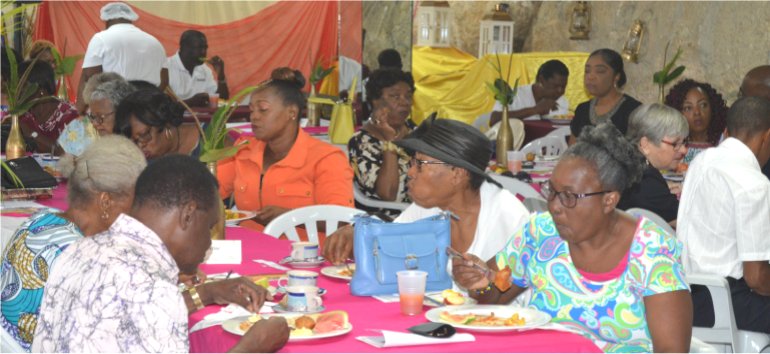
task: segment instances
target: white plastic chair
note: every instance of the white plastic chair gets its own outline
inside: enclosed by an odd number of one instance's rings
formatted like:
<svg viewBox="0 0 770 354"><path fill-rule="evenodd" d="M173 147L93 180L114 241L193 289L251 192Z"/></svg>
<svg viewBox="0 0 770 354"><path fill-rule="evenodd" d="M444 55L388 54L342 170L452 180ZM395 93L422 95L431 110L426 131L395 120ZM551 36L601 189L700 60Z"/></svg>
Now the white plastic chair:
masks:
<svg viewBox="0 0 770 354"><path fill-rule="evenodd" d="M571 135L571 131L570 126L562 126L548 133L546 136L555 136L560 138L565 142L567 142L568 137Z"/></svg>
<svg viewBox="0 0 770 354"><path fill-rule="evenodd" d="M380 200L369 197L365 195L356 181L354 181L353 186L354 197L355 201L367 207L375 208L379 209L398 210L402 211L407 208L410 204L401 202L387 201Z"/></svg>
<svg viewBox="0 0 770 354"><path fill-rule="evenodd" d="M556 136L545 136L531 141L519 151L526 153L533 153L538 156L549 157L556 157L561 156L568 147L564 138Z"/></svg>
<svg viewBox="0 0 770 354"><path fill-rule="evenodd" d="M688 274L686 277L689 284L706 286L712 298L715 322L713 328L693 327L693 336L717 347L720 352L765 352L770 350L770 335L763 333L739 330L736 324L729 285L726 279L717 275L705 274Z"/></svg>
<svg viewBox="0 0 770 354"><path fill-rule="evenodd" d="M5 353L26 353L23 347L14 339L12 335L5 330L5 328L0 327L0 352Z"/></svg>
<svg viewBox="0 0 770 354"><path fill-rule="evenodd" d="M649 210L641 208L629 208L626 212L636 217L643 216L652 221L658 225L666 231L670 235L674 236L676 235L675 231L672 226L665 221L662 217L655 213Z"/></svg>
<svg viewBox="0 0 770 354"><path fill-rule="evenodd" d="M263 232L276 238L285 234L290 241L301 241L296 229L297 226L304 225L308 237L308 241L313 242L318 242L318 233L317 222L324 222L324 232L329 235L338 229L340 222L351 223L356 215L367 214L364 210L336 205L315 205L294 209L285 213L272 220L265 228Z"/></svg>
<svg viewBox="0 0 770 354"><path fill-rule="evenodd" d="M509 118L509 122L513 138L513 142L512 147L513 150L518 150L523 143L525 136L525 129L523 121L519 119ZM500 126L499 122L487 130L484 134L491 140L496 141L497 136Z"/></svg>
<svg viewBox="0 0 770 354"><path fill-rule="evenodd" d="M486 132L489 128L488 124L491 118L491 113L493 112L488 112L483 114L482 114L477 117L472 124L472 126L478 129L482 132Z"/></svg>
<svg viewBox="0 0 770 354"><path fill-rule="evenodd" d="M543 199L542 195L535 190L532 186L515 178L508 177L500 175L490 173L489 176L496 181L501 184L503 188L518 196L519 195L523 197L524 199L529 198Z"/></svg>

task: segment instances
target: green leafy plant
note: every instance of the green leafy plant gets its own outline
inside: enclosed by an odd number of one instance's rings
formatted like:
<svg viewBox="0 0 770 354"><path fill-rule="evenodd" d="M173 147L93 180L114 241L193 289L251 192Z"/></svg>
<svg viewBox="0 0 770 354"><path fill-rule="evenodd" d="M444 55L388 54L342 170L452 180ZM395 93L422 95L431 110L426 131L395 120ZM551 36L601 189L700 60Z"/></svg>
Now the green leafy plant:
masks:
<svg viewBox="0 0 770 354"><path fill-rule="evenodd" d="M662 70L654 73L653 78L653 82L658 85L661 104L664 100L665 90L666 85L680 76L684 71L686 67L682 65L675 68L676 62L682 54L682 49L678 48L676 53L671 61L667 62L667 54L670 43L669 41L665 48L664 52L663 65Z"/></svg>
<svg viewBox="0 0 770 354"><path fill-rule="evenodd" d="M512 88L509 84L511 69L511 65L513 60L509 60L509 65L507 78L503 79L501 64L499 54L496 54L497 63L496 64L490 61L487 62L495 69L499 76L491 83L487 82L487 86L494 95L495 100L500 103L504 107L506 107L512 103L514 98L517 94L519 78L516 79Z"/></svg>
<svg viewBox="0 0 770 354"><path fill-rule="evenodd" d="M314 66L311 72L309 79L312 86L314 86L321 81L333 71L334 67L331 67L324 69L321 62L323 60L319 59Z"/></svg>
<svg viewBox="0 0 770 354"><path fill-rule="evenodd" d="M51 52L54 58L55 64L55 68L54 70L56 79L60 81L58 96L63 98L68 96L66 81L60 79L66 76L72 75L76 67L77 62L85 56L81 54L69 56L64 56L64 54L59 52L55 47L51 47ZM65 42L65 49L66 47L66 40Z"/></svg>

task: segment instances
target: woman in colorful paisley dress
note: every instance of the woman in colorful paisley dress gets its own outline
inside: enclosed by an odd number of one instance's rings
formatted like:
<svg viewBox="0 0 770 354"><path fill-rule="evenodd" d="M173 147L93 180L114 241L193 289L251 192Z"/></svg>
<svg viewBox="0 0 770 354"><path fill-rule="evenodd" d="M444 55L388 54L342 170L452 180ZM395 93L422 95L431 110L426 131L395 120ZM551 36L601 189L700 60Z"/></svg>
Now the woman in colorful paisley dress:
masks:
<svg viewBox="0 0 770 354"><path fill-rule="evenodd" d="M667 351L688 352L692 323L692 305L681 262L682 245L673 237L647 218L635 218L615 208L623 190L641 178L644 167L637 149L622 137L619 131L608 123L586 128L576 144L566 151L543 190L548 199L549 212L533 214L523 228L516 233L494 259L485 264L477 257L467 254L465 260L454 260L453 274L457 282L469 289L469 293L481 303L508 303L528 287L534 291L528 306L550 314L555 322L590 339L601 349L608 352ZM485 273L471 266L473 262L491 270Z"/></svg>
<svg viewBox="0 0 770 354"><path fill-rule="evenodd" d="M120 214L128 211L133 200L134 188L137 178L146 165L142 152L128 139L117 135L101 137L90 145L79 158L64 154L60 161L60 168L68 180L68 210L64 212L48 209L38 212L25 221L9 240L2 258L2 278L0 285L2 292L2 306L0 318L3 327L24 349L29 350L31 346L46 282L58 256L71 244L84 237L88 237L106 230Z"/></svg>

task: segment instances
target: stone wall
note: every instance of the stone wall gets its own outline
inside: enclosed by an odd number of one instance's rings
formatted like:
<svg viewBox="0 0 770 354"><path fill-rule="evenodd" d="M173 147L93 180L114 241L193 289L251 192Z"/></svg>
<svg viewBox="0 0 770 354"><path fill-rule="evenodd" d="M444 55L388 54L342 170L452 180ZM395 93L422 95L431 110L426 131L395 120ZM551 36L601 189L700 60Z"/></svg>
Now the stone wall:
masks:
<svg viewBox="0 0 770 354"><path fill-rule="evenodd" d="M366 33L363 54L363 63L373 70L379 67L377 60L378 55L383 49L394 48L400 52L405 71L411 71L412 15L412 1L363 1L362 12L362 25Z"/></svg>

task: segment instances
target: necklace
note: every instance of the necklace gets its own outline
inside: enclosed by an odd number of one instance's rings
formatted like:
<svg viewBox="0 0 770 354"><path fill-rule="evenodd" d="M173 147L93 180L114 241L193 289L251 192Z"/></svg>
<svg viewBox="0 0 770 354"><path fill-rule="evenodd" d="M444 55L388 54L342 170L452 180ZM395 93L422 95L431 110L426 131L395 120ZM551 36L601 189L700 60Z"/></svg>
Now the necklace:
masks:
<svg viewBox="0 0 770 354"><path fill-rule="evenodd" d="M589 115L589 119L592 125L597 125L610 119L614 115L625 100L625 96L621 96L621 97L616 103L612 109L606 113L601 115L596 114L595 109L596 104L597 100L596 98L591 99L590 104Z"/></svg>

